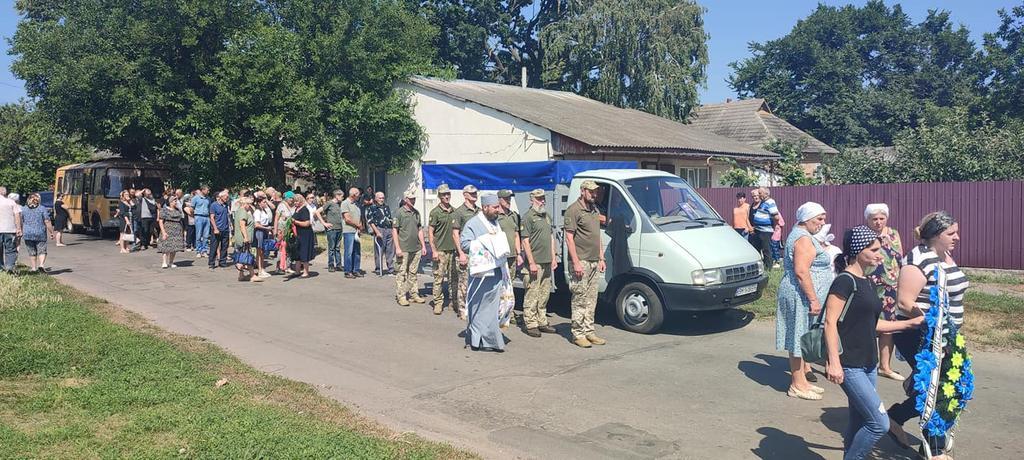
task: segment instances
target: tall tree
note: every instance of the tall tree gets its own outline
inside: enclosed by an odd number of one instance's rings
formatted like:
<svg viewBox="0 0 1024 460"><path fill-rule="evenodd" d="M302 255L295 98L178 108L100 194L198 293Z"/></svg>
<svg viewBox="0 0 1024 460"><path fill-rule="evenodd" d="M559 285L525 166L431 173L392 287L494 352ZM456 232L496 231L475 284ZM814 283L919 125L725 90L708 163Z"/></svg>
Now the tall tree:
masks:
<svg viewBox="0 0 1024 460"><path fill-rule="evenodd" d="M430 72L434 54L429 42L437 31L399 0L201 0L186 2L178 0L86 0L74 2L18 2L23 16L10 51L17 56L13 68L43 111L93 145L125 155L168 160L187 181L280 183L284 178L284 147L298 152L296 162L305 169L341 177L354 175L358 164L392 169L405 165L420 152L422 134L401 94L394 92L394 84L414 73Z"/></svg>
<svg viewBox="0 0 1024 460"><path fill-rule="evenodd" d="M48 189L54 182L54 173L57 168L67 164L80 162L88 159L92 151L75 137L66 135L51 122L44 113L35 110L26 103L0 105L0 185L4 185L12 192L32 192Z"/></svg>
<svg viewBox="0 0 1024 460"><path fill-rule="evenodd" d="M698 87L706 84L707 48L702 16L704 9L692 0L595 0L590 2L570 1L567 16L542 30L540 36L544 52L544 86L572 91L616 106L637 109L682 121L697 103Z"/></svg>
<svg viewBox="0 0 1024 460"><path fill-rule="evenodd" d="M988 90L985 107L994 117L1024 119L1024 105L1020 102L1024 101L1024 3L1007 11L1001 9L998 13L1001 19L1000 27L994 32L984 34L983 47L984 53L982 58L988 71L985 77L989 79Z"/></svg>
<svg viewBox="0 0 1024 460"><path fill-rule="evenodd" d="M913 24L898 4L888 8L881 0L873 0L861 7L849 5L841 7L819 5L813 13L801 21L784 37L763 43L750 43L752 57L731 64L734 73L729 80L730 86L742 97L758 97L767 99L777 114L829 144L836 145L891 145L899 130L918 126L925 104L947 107L971 103L980 85L974 55L974 47L965 28L952 26L947 12L931 11L922 23Z"/></svg>

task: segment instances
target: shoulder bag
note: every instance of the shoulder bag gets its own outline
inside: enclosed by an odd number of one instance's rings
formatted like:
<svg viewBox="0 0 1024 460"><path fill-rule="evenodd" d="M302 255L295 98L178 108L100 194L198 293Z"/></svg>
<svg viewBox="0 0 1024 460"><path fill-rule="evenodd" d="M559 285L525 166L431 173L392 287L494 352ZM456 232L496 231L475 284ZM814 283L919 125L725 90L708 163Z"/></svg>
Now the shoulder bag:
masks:
<svg viewBox="0 0 1024 460"><path fill-rule="evenodd" d="M804 333L800 340L802 357L806 362L813 363L824 364L827 360L828 356L827 345L825 341L823 322L825 315L825 309L823 305L821 313L816 320L811 326L808 331ZM849 276L853 282L853 289L845 303L839 319L840 324L844 319L857 290L856 280L847 272L843 272L839 276ZM840 356L843 352L841 340L838 340L838 353Z"/></svg>

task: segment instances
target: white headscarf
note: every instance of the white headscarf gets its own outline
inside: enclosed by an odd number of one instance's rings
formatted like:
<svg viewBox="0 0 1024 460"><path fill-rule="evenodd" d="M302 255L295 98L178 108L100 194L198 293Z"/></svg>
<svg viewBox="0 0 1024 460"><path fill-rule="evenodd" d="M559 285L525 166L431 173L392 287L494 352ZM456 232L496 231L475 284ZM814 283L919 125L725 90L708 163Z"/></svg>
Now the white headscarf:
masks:
<svg viewBox="0 0 1024 460"><path fill-rule="evenodd" d="M803 223L819 215L826 213L826 212L822 205L814 202L806 202L797 209L796 214L797 223Z"/></svg>
<svg viewBox="0 0 1024 460"><path fill-rule="evenodd" d="M884 203L873 203L867 205L864 212L864 216L865 220L869 219L873 215L879 213L884 213L888 218L889 214L889 207Z"/></svg>
<svg viewBox="0 0 1024 460"><path fill-rule="evenodd" d="M821 243L831 243L835 238L834 234L829 233L831 228L831 224L826 224L817 232L811 236Z"/></svg>

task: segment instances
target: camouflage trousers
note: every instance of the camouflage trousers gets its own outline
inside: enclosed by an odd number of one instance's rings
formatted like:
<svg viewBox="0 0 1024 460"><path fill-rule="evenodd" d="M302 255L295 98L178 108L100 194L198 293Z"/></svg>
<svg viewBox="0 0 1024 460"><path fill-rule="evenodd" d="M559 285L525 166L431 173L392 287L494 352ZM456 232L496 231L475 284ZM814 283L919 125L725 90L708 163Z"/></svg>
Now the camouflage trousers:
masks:
<svg viewBox="0 0 1024 460"><path fill-rule="evenodd" d="M468 265L461 265L458 260L458 252L453 254L452 266L454 264L457 283L457 287L451 295L452 299L451 304L452 310L456 312L463 317L467 317L467 311L465 301L468 289L468 278L469 276Z"/></svg>
<svg viewBox="0 0 1024 460"><path fill-rule="evenodd" d="M403 252L401 256L396 256L395 264L397 269L396 278L396 296L400 299L405 299L407 294L413 296L418 296L417 275L421 257L420 251L415 251L411 252Z"/></svg>
<svg viewBox="0 0 1024 460"><path fill-rule="evenodd" d="M552 282L552 270L550 262L545 264L538 264L540 268L536 274L527 271L523 277L525 292L523 307L523 320L527 329L535 328L548 325L546 306L549 299Z"/></svg>
<svg viewBox="0 0 1024 460"><path fill-rule="evenodd" d="M438 306L443 305L444 297L443 283L446 279L449 283L448 290L451 301L452 309L456 311L456 293L452 286L456 285L458 276L456 267L457 263L457 254L453 251L437 251L438 258L432 262L433 274L433 305Z"/></svg>
<svg viewBox="0 0 1024 460"><path fill-rule="evenodd" d="M597 261L582 261L583 271L582 277L577 277L571 266L567 267L570 271L569 287L572 294L571 303L571 330L574 339L584 337L595 332L593 325L598 293L600 274Z"/></svg>
<svg viewBox="0 0 1024 460"><path fill-rule="evenodd" d="M516 269L518 265L517 257L511 257L507 259L507 263L510 280L514 282L518 275L518 273ZM516 326L516 318L514 308L509 315L509 325Z"/></svg>

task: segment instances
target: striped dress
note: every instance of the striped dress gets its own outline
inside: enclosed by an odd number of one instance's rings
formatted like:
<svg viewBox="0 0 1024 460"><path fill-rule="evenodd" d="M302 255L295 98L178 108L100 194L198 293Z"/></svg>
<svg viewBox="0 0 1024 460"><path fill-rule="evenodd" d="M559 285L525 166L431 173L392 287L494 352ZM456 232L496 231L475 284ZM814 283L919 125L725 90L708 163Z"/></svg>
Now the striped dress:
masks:
<svg viewBox="0 0 1024 460"><path fill-rule="evenodd" d="M940 267L946 272L946 285L949 301L949 314L954 324L960 326L963 322L964 310L963 297L969 286L968 279L962 270L954 263L943 262L933 250L924 245L918 245L905 255L904 264L915 266L921 270L927 281L926 285L919 293L915 303L923 311L927 311L931 307L930 290L937 283L934 275L936 268ZM897 319L907 319L904 312L897 308Z"/></svg>

